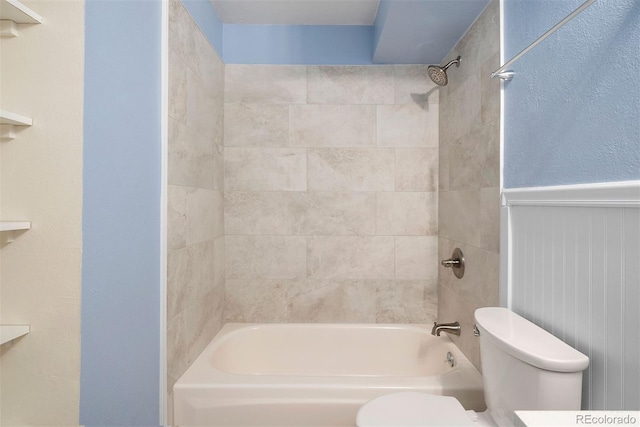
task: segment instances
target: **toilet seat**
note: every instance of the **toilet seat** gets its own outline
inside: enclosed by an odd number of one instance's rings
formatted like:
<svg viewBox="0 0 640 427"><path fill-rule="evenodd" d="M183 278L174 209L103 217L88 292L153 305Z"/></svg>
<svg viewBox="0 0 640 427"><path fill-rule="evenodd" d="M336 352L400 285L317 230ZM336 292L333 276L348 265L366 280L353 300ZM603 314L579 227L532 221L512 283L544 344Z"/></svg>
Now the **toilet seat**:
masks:
<svg viewBox="0 0 640 427"><path fill-rule="evenodd" d="M433 395L415 392L399 392L375 398L362 406L357 415L356 426L361 427L396 427L465 426L472 426L476 425L469 416L458 400L452 397Z"/></svg>

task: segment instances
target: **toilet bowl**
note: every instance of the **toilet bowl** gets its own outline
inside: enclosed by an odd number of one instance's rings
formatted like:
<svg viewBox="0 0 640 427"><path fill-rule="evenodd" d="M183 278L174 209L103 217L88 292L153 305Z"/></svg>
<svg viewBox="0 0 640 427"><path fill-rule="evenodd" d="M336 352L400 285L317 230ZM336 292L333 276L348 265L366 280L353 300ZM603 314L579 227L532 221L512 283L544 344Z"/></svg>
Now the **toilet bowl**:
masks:
<svg viewBox="0 0 640 427"><path fill-rule="evenodd" d="M488 307L476 310L475 318L480 335L480 345L484 392L488 411L481 413L466 410L455 398L414 392L393 393L376 398L363 405L358 413L356 423L357 427L462 426L508 426L514 423L514 410L580 410L583 371L588 366L589 358L541 328L505 308Z"/></svg>
<svg viewBox="0 0 640 427"><path fill-rule="evenodd" d="M465 410L458 400L452 397L433 395L416 392L399 392L379 397L368 402L359 411L357 417L357 426L373 427L377 426L381 427L385 426L406 427L413 426L428 427L446 427L450 426L465 427L485 427L495 426L495 424L485 419L482 415L470 410Z"/></svg>

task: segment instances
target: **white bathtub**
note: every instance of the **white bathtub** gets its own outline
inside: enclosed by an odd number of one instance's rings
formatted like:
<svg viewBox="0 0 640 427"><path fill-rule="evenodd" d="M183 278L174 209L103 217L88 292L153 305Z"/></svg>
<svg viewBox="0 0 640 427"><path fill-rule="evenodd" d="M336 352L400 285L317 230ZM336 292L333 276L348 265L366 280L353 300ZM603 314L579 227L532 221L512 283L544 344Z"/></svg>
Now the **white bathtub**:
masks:
<svg viewBox="0 0 640 427"><path fill-rule="evenodd" d="M435 337L430 334L430 327L422 325L332 324L226 324L174 386L174 425L183 426L354 426L356 414L361 405L375 397L393 392L409 390L456 397L468 409L485 410L481 375L446 336ZM448 351L455 357L455 366L451 368L445 359Z"/></svg>

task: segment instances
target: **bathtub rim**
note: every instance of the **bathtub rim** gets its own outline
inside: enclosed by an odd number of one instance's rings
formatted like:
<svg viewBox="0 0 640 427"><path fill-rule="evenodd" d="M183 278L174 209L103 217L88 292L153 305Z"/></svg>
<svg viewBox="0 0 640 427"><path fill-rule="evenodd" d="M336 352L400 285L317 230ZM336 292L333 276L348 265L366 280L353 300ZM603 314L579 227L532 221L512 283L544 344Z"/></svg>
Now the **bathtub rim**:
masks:
<svg viewBox="0 0 640 427"><path fill-rule="evenodd" d="M482 375L448 336L432 337L430 333L431 326L426 324L372 323L227 323L220 330L173 386L173 390L197 388L211 389L220 388L270 387L280 385L289 388L326 387L351 388L372 387L384 387L392 382L400 388L421 386L430 380L440 384L436 379L447 379L447 386L473 389L479 384L482 389ZM335 376L242 374L225 372L214 367L209 361L216 349L242 331L249 330L284 327L291 328L307 328L320 329L329 327L342 329L355 328L378 329L407 329L417 332L428 334L429 339L444 341L449 347L456 360L456 364L449 372L425 376ZM470 384L466 384L460 377L469 380Z"/></svg>

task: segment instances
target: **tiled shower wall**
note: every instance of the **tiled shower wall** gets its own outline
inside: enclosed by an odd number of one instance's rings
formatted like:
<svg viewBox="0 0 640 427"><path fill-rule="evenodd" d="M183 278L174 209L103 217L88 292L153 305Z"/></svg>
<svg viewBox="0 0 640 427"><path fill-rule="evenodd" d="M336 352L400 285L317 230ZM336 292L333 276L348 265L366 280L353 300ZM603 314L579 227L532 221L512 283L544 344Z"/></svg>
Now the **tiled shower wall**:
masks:
<svg viewBox="0 0 640 427"><path fill-rule="evenodd" d="M440 267L439 276L439 298L438 319L445 322L458 321L462 324L461 337L452 336L458 347L480 368L478 339L472 335L475 308L498 305L499 273L500 143L500 88L498 79L492 80L489 74L499 67L499 0L493 0L444 61L461 56L461 66L448 68L449 84L440 90L439 223L439 259L449 258L455 246L462 248L466 261L466 270L463 279L457 279L450 270Z"/></svg>
<svg viewBox="0 0 640 427"><path fill-rule="evenodd" d="M171 407L173 385L223 325L224 285L223 168L223 122L224 64L184 8L179 0L171 0L170 5L169 31L169 123L168 188L168 261L167 312L168 402Z"/></svg>
<svg viewBox="0 0 640 427"><path fill-rule="evenodd" d="M432 322L435 318L437 303L437 262L438 92L428 80L425 66L334 67L227 65L225 83L224 138L225 181L224 212L226 275L226 322Z"/></svg>

